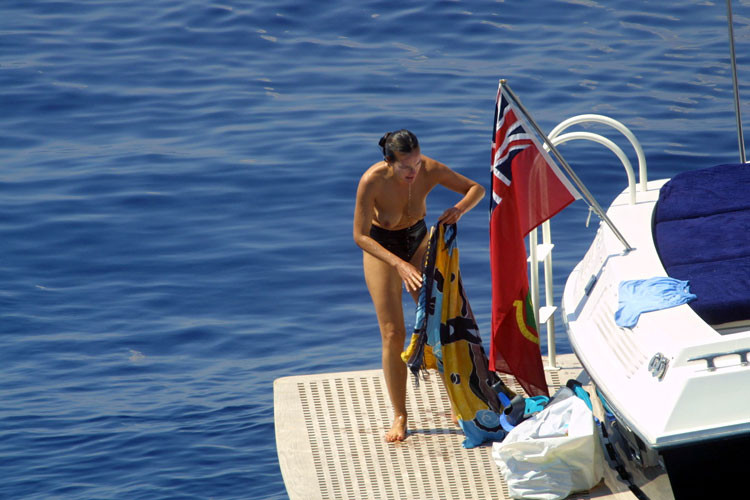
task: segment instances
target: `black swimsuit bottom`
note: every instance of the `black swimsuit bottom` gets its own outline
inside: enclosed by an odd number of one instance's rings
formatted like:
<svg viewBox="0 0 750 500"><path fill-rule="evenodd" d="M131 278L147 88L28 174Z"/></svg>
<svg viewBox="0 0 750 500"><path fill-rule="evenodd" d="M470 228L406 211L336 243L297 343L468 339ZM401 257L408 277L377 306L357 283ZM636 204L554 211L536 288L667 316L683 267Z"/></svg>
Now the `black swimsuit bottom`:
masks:
<svg viewBox="0 0 750 500"><path fill-rule="evenodd" d="M403 260L409 262L418 249L427 233L427 228L423 219L413 225L405 229L397 230L388 230L372 224L369 235L385 248Z"/></svg>

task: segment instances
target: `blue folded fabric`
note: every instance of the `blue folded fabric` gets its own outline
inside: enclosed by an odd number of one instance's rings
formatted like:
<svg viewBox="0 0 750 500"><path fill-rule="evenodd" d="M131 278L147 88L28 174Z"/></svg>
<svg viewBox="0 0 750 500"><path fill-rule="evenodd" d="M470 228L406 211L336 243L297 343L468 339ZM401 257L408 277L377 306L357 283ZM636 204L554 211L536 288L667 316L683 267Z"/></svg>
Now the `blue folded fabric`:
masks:
<svg viewBox="0 0 750 500"><path fill-rule="evenodd" d="M546 396L536 396L527 398L517 395L505 409L503 413L500 417L500 425L508 432L523 421L535 415L543 410L549 403L551 399Z"/></svg>
<svg viewBox="0 0 750 500"><path fill-rule="evenodd" d="M689 282L667 277L656 277L647 279L623 281L619 284L618 309L615 314L615 321L618 326L626 328L632 328L637 324L639 317L642 313L664 309L686 303L697 298L695 294L690 293Z"/></svg>

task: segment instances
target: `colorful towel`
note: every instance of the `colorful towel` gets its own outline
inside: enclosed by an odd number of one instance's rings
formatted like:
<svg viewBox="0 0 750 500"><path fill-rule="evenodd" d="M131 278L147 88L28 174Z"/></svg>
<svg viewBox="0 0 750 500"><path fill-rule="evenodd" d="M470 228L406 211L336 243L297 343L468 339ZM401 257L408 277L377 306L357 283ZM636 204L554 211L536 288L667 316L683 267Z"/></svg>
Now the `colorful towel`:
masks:
<svg viewBox="0 0 750 500"><path fill-rule="evenodd" d="M417 307L415 326L410 344L402 357L412 372L418 377L419 371L425 369L437 369L443 376L453 410L465 435L464 447L471 448L490 440L502 440L506 433L500 422L503 406L498 397L499 390L512 399L515 394L503 384L496 373L489 371L487 357L481 343L478 328L461 282L459 267L459 254L456 242L456 224L432 227L423 273L423 282Z"/></svg>

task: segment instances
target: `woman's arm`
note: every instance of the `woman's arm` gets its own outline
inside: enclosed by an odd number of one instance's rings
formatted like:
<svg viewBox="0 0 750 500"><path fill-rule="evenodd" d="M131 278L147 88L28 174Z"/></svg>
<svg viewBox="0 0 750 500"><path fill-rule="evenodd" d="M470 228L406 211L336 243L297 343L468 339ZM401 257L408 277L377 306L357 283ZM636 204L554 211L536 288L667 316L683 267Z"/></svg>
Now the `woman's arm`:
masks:
<svg viewBox="0 0 750 500"><path fill-rule="evenodd" d="M357 192L353 228L353 238L355 242L361 249L395 268L404 283L406 291L418 290L421 286L422 277L420 272L411 264L401 259L386 249L369 235L374 213L374 193L376 189L376 179L372 179L371 173L365 173L360 181Z"/></svg>
<svg viewBox="0 0 750 500"><path fill-rule="evenodd" d="M457 222L461 216L476 206L484 197L485 191L482 186L468 178L454 171L442 163L436 162L436 170L438 183L454 191L464 195L462 199L453 206L445 211L438 220L438 223L451 224Z"/></svg>
<svg viewBox="0 0 750 500"><path fill-rule="evenodd" d="M374 214L374 195L376 180L372 178L371 174L366 173L359 182L356 198L353 229L353 237L356 244L363 250L392 266L395 267L399 258L384 248L370 236L370 229Z"/></svg>

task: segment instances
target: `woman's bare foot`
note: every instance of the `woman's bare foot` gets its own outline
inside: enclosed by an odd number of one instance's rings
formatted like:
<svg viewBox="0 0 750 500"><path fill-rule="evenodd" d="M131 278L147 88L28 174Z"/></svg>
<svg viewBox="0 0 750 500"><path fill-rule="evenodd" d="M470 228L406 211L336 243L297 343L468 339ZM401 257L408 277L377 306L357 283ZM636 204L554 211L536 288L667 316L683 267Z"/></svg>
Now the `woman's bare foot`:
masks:
<svg viewBox="0 0 750 500"><path fill-rule="evenodd" d="M386 442L395 442L402 441L406 438L407 434L407 427L406 422L407 420L405 415L397 415L394 419L391 429L387 432L385 438Z"/></svg>
<svg viewBox="0 0 750 500"><path fill-rule="evenodd" d="M454 411L451 409L450 415L452 423L456 426L459 426L459 422L457 417Z"/></svg>

